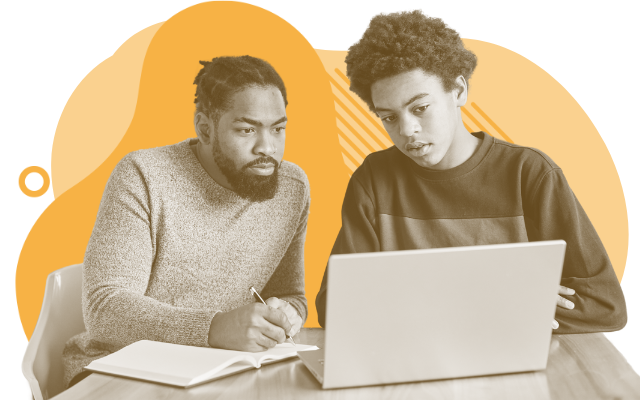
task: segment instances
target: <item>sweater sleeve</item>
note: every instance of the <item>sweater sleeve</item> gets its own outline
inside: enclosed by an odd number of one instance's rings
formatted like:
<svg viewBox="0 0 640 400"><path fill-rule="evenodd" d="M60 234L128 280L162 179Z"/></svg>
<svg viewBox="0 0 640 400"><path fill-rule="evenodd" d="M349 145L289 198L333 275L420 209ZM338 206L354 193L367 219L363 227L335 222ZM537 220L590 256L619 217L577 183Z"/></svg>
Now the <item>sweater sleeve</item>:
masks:
<svg viewBox="0 0 640 400"><path fill-rule="evenodd" d="M381 251L376 226L375 208L372 198L358 179L356 171L349 182L342 207L342 225L330 254L345 254ZM326 314L327 280L327 270L325 269L320 289L316 299L316 305L319 324L325 328Z"/></svg>
<svg viewBox="0 0 640 400"><path fill-rule="evenodd" d="M265 300L270 297L275 297L288 302L295 308L301 317L304 325L307 317L307 301L305 296L304 265L304 248L310 204L310 199L307 186L307 192L305 204L294 236L285 254L274 272L262 291L261 296Z"/></svg>
<svg viewBox="0 0 640 400"><path fill-rule="evenodd" d="M531 211L533 227L528 227L528 231L532 231L534 238L538 240L564 240L567 244L561 281L561 285L574 289L576 295L564 296L576 304L573 310L556 307L556 318L560 327L553 332L558 334L573 333L582 333L619 330L625 326L627 319L625 301L621 288L605 249L588 217L569 186L560 168L553 168L541 180L529 206Z"/></svg>
<svg viewBox="0 0 640 400"><path fill-rule="evenodd" d="M129 154L117 165L107 183L99 209L95 226L88 244L84 259L82 300L85 325L92 339L118 348L143 339L195 346L208 346L208 334L211 321L216 311L175 307L144 295L152 277L155 254L154 235L151 228L152 215L149 192L142 172Z"/></svg>

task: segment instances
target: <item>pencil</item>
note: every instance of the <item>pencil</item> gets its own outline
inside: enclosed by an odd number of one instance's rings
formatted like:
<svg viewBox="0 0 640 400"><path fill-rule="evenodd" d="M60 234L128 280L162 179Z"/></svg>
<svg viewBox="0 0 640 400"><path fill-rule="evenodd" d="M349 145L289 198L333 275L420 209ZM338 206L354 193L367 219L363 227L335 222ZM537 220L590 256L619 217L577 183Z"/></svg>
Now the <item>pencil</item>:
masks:
<svg viewBox="0 0 640 400"><path fill-rule="evenodd" d="M261 302L265 305L266 305L265 301L264 301L256 290L252 287L251 286L250 291L251 293L256 295ZM296 344L293 339L290 335L287 335L288 339L289 340L290 340L292 344L296 345Z"/></svg>

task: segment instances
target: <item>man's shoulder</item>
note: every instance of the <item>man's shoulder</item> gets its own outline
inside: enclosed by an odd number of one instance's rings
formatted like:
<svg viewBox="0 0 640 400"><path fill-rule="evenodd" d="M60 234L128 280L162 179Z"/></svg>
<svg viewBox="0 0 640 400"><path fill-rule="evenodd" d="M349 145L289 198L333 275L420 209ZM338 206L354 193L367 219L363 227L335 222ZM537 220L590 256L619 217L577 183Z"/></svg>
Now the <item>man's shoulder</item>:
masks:
<svg viewBox="0 0 640 400"><path fill-rule="evenodd" d="M142 166L159 166L160 164L173 163L177 160L184 158L186 150L190 150L187 140L178 143L170 145L153 148L143 149L137 150L129 153L123 158L121 162Z"/></svg>
<svg viewBox="0 0 640 400"><path fill-rule="evenodd" d="M283 160L280 165L278 173L286 182L295 184L299 184L305 187L305 188L309 188L309 182L306 174L303 169L296 164L288 161Z"/></svg>

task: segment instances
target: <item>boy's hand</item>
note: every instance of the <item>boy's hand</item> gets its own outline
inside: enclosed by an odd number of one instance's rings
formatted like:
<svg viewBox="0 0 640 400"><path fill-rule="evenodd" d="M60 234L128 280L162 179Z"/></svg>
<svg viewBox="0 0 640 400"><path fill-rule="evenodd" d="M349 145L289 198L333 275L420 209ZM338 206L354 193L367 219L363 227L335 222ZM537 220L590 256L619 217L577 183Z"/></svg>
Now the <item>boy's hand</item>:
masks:
<svg viewBox="0 0 640 400"><path fill-rule="evenodd" d="M286 333L292 337L293 337L301 330L302 320L296 309L287 302L283 300L279 299L275 297L271 297L265 301L266 304L272 307L283 311L286 315L291 326L291 330Z"/></svg>
<svg viewBox="0 0 640 400"><path fill-rule="evenodd" d="M279 343L283 343L286 339L285 332L291 331L291 325L284 312L260 303L254 303L226 312L218 312L212 320L209 332L208 340L210 347L253 352L265 351Z"/></svg>
<svg viewBox="0 0 640 400"><path fill-rule="evenodd" d="M575 295L575 290L560 285L557 298L557 305L566 309L574 309L574 303L559 295ZM552 328L556 330L559 326L558 322L554 319L552 323Z"/></svg>

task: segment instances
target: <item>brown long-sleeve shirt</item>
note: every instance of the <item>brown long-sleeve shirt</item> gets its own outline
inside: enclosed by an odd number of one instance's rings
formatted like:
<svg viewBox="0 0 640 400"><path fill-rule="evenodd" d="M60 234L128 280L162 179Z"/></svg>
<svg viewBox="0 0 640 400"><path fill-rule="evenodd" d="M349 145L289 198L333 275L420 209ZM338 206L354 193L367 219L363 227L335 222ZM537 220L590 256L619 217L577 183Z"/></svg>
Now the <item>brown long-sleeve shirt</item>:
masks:
<svg viewBox="0 0 640 400"><path fill-rule="evenodd" d="M560 168L547 156L538 150L508 143L481 132L474 134L483 141L470 160L448 171L421 168L395 147L371 154L353 174L348 186L342 209L342 225L331 254L336 254L446 247L563 239L567 244L561 285L574 289L577 293L569 298L576 304L573 310L557 307L556 318L560 326L554 333L578 333L619 330L626 324L626 308L623 294L605 249L588 217L570 188ZM326 313L326 271L316 301L320 325L324 326Z"/></svg>

